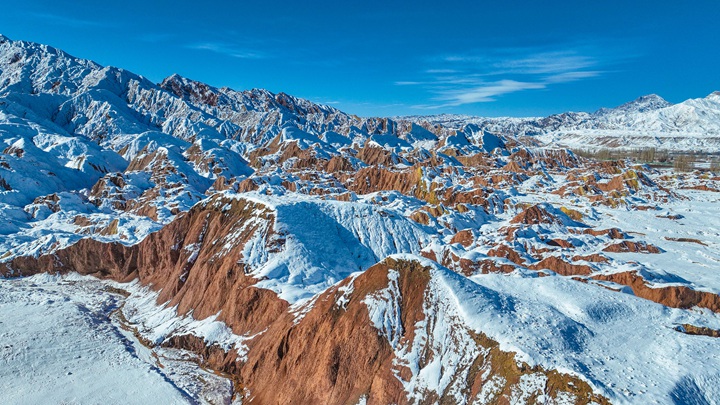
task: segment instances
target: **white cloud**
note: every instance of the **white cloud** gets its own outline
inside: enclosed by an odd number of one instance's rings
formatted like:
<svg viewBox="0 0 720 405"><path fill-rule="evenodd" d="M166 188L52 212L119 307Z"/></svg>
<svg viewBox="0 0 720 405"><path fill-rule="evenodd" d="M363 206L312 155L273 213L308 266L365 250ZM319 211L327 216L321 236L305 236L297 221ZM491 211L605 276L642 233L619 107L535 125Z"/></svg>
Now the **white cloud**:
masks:
<svg viewBox="0 0 720 405"><path fill-rule="evenodd" d="M219 42L202 42L198 43L193 43L185 46L190 49L210 51L232 57L244 59L263 59L268 57L268 55L264 53L255 50L243 49L231 44Z"/></svg>
<svg viewBox="0 0 720 405"><path fill-rule="evenodd" d="M561 73L580 70L595 66L599 62L591 57L577 54L571 51L557 51L555 52L549 52L539 53L516 59L501 60L494 63L494 67L499 68L498 72L492 72L495 74L502 74L511 73L536 75Z"/></svg>
<svg viewBox="0 0 720 405"><path fill-rule="evenodd" d="M549 84L570 82L588 78L592 78L598 76L604 72L601 71L573 71L569 72L565 72L546 77L545 82Z"/></svg>
<svg viewBox="0 0 720 405"><path fill-rule="evenodd" d="M404 80L394 82L399 86L420 86L432 94L431 100L437 105L420 105L416 108L436 108L494 101L500 96L523 91L545 89L553 85L593 78L601 75L605 72L599 69L606 61L595 55L602 52L592 52L592 47L569 47L561 50L533 49L495 49L484 53L448 55L431 59L434 65L418 73L418 80Z"/></svg>
<svg viewBox="0 0 720 405"><path fill-rule="evenodd" d="M442 74L457 73L457 71L453 69L429 69L425 71L426 73L435 74Z"/></svg>
<svg viewBox="0 0 720 405"><path fill-rule="evenodd" d="M496 96L531 89L542 89L546 87L546 84L542 83L523 82L512 80L501 80L499 81L486 83L476 87L465 89L449 90L441 92L437 100L447 101L446 106L456 106L465 104L494 101Z"/></svg>

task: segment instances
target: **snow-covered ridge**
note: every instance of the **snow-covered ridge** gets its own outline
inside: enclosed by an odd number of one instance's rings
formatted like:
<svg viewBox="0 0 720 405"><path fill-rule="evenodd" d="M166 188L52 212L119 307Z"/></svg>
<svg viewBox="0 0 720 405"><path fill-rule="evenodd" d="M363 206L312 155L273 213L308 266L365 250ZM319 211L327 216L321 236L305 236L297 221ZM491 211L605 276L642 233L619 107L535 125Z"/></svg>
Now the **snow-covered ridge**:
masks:
<svg viewBox="0 0 720 405"><path fill-rule="evenodd" d="M263 225L244 246L241 260L252 270L251 275L260 280L256 286L274 291L284 300L293 303L307 299L344 279L354 272L365 270L386 256L403 252L418 253L430 243L432 230L407 218L395 210L360 202L324 201L293 193L278 197L255 193L238 194L226 192L222 195L209 200L219 204L227 198L243 199L270 208L274 218L274 223ZM267 233L271 224L272 236Z"/></svg>
<svg viewBox="0 0 720 405"><path fill-rule="evenodd" d="M720 359L715 354L715 338L700 338L677 332L675 326L688 323L720 328L720 319L693 312L668 308L628 294L622 294L558 276L540 277L519 272L510 275L490 274L466 278L427 259L409 254L391 255L394 261L415 261L431 271L424 309L425 321L415 325L415 340L399 346L397 335L403 332L398 320L400 296L396 286L397 272L391 268L388 274L388 287L365 300L373 323L381 335L388 339L397 356L396 364L410 367L414 374L406 386L408 393L421 392L425 389L441 393L458 382L444 377L452 376L468 367L478 353L474 342L466 329L483 333L500 344L501 349L517 353L517 360L578 376L615 403L665 403L670 398L682 398L689 403L718 397ZM435 354L431 363L417 367L429 347ZM694 392L687 392L688 387L698 387Z"/></svg>
<svg viewBox="0 0 720 405"><path fill-rule="evenodd" d="M52 47L5 38L0 45L0 95L39 114L39 118L72 133L78 133L94 138L149 131L159 131L186 140L197 136L218 140L233 139L236 143L231 150L247 153L269 142L289 126L320 136L327 132L338 133L361 144L372 135L391 134L406 139L415 147L421 147L428 139L427 134L412 135L423 128L411 124L423 122L460 130L471 123L482 131L508 136L537 136L546 145L631 148L644 147L714 151L720 149L720 97L713 93L704 98L692 99L673 105L656 95L644 96L615 108L603 108L594 113L562 113L543 118L488 118L452 115L401 117L393 119L364 119L344 113L336 109L282 93L274 94L262 89L242 91L214 87L173 74L157 86L139 75L113 67L103 67L91 61L76 58Z"/></svg>
<svg viewBox="0 0 720 405"><path fill-rule="evenodd" d="M414 122L426 122L458 127L469 124L474 124L487 131L515 137L529 136L547 146L555 147L559 146L581 149L616 148L626 149L653 148L673 151L720 152L720 97L716 91L703 98L690 99L677 104L671 104L657 95L647 95L614 108L602 108L594 113L578 112L569 112L541 118L490 118L454 115L422 116L403 117Z"/></svg>
<svg viewBox="0 0 720 405"><path fill-rule="evenodd" d="M239 183L256 170L248 165L255 152L294 144L324 159L343 154L343 148L370 146L385 148L392 152L415 149L435 150L441 141L436 135L417 125L380 118L365 119L282 93L274 94L262 89L243 91L213 87L174 75L157 85L129 71L74 57L50 46L4 38L0 46L0 142L3 152L0 156L0 204L8 204L6 211L34 211L29 205L39 198L62 192L69 192L98 206L99 210L90 210L89 215L122 211L149 217L161 224L165 224L203 198L214 181L221 178ZM444 147L475 153L501 145L503 141L469 128L466 132L447 137ZM363 165L348 153L354 167ZM264 161L255 157L255 166L261 166ZM22 228L29 218L11 229ZM20 218L14 217L8 222L15 224ZM270 155L268 165L278 156Z"/></svg>

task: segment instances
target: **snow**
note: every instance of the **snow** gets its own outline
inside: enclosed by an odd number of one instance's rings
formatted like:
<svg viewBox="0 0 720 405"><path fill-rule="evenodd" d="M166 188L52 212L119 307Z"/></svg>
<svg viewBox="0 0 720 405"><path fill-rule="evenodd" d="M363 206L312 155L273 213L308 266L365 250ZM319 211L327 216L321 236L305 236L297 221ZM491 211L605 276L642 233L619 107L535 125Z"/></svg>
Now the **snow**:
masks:
<svg viewBox="0 0 720 405"><path fill-rule="evenodd" d="M289 302L297 324L312 307L319 294L339 284L336 305L344 309L354 291L354 277L385 257L419 261L433 270L423 321L413 326L414 341L403 341L397 270L388 272L388 287L365 298L371 322L396 352L395 367L408 367L411 377L401 381L411 398L419 400L426 391L446 393L463 402L459 382L474 358L481 354L468 329L483 332L527 362L580 376L616 403L668 403L674 399L709 403L720 397L717 340L676 332L682 322L718 329L719 316L705 309L673 310L630 295L630 288L593 280L585 284L544 271L545 278L530 270L465 278L416 255L422 250L443 251L472 260L484 260L520 207L540 203L563 223L522 227L511 242L522 255L548 248L547 239L560 238L574 244L573 254L595 254L614 241L570 232L567 227L583 227L558 210L566 206L583 214L582 221L595 229L620 228L633 240L661 247L663 254L608 253L609 263L587 263L597 274L636 271L653 287L684 285L700 291L720 293L720 224L717 193L682 188L698 184L693 176L673 174L661 184L674 191L640 190L622 199L620 207L611 208L579 196L569 198L550 193L568 181L565 176L548 169L516 186L495 183L486 207L468 205L463 213L447 207L425 227L407 218L427 203L391 190L351 197L352 202L331 201L332 195L346 192L336 175L307 169L292 170L295 158L276 165L284 147L295 144L319 160L341 155L355 167L365 167L352 150L369 145L385 148L397 163L392 169L408 169L412 163L406 153L430 156L455 149L465 154L488 152L501 166L509 151L502 149L509 137L532 137L529 142L582 149L654 147L658 149L720 151L720 94L672 105L655 94L596 113L565 113L543 118L491 118L451 116L364 119L284 94L255 89L241 92L207 85L174 75L157 85L131 72L75 58L53 47L0 37L0 262L20 256L48 254L88 237L132 246L196 204L207 204L212 182L222 176L235 186L249 176L261 183L259 191L239 194L224 191L220 197L245 199L264 206L220 242L226 255L250 229L255 229L238 258L259 281L257 287L270 289ZM143 348L108 314L121 305L128 320L154 343L186 332L245 356L247 336L238 336L217 319L220 313L202 320L177 313L177 307L156 303L157 293L136 283L112 285L132 293L125 299L102 291L103 282L75 276L44 276L0 282L0 327L2 391L11 393L8 402L38 401L57 385L63 387L61 400L86 402L95 397L126 400L119 392L104 392L119 382L139 391L130 401L147 402L160 397L180 403L199 399L208 388L185 377L202 372L192 367L182 353ZM423 167L421 180L462 191L476 191L471 166ZM542 374L524 375L511 401L522 401L545 381ZM449 243L456 231L470 228L476 239L470 247ZM493 376L477 396L480 403L504 382ZM246 159L260 148L281 149L254 161L255 173ZM38 391L12 389L18 376ZM285 181L293 182L299 192L325 194L312 197L285 190ZM200 244L187 246L191 263L199 257ZM556 249L546 253L570 260L568 250ZM221 378L212 383L215 394L228 387ZM117 234L104 234L102 230L117 220ZM658 210L636 211L630 206L657 205ZM98 386L74 383L85 378L97 379ZM420 368L426 349L434 356ZM157 210L153 220L137 213ZM167 372L155 367L156 358L167 366ZM663 172L650 173L658 182Z"/></svg>
<svg viewBox="0 0 720 405"><path fill-rule="evenodd" d="M234 348L241 359L248 352L244 342L255 336L240 336L233 334L229 327L222 322L216 320L219 313L201 320L197 320L192 317L192 312L184 316L177 313L177 306L169 306L167 302L158 306L157 301L158 293L133 281L133 283L113 283L117 286L127 291L131 294L125 301L123 312L128 321L132 324L137 325L141 334L155 344L161 344L171 337L180 335L191 334L202 338L208 346L216 344L226 351Z"/></svg>
<svg viewBox="0 0 720 405"><path fill-rule="evenodd" d="M274 291L283 299L292 304L309 298L360 270L365 270L386 256L401 252L419 252L430 240L427 229L392 209L356 202L325 201L292 193L277 197L253 193L234 194L225 192L225 197L246 199L270 208L276 214L272 227L277 236L284 239L281 252L268 252L265 241L265 227L257 232L252 240L246 244L242 260L252 268L252 275L261 280L256 286Z"/></svg>
<svg viewBox="0 0 720 405"><path fill-rule="evenodd" d="M590 116L584 121L567 125L542 135L538 138L547 144L584 149L605 147L618 148L651 148L679 151L689 151L700 150L711 153L720 151L720 103L717 97L712 94L705 98L692 99L673 105L653 95L644 97L614 109L604 109Z"/></svg>
<svg viewBox="0 0 720 405"><path fill-rule="evenodd" d="M549 148L565 147L577 149L594 150L604 148L634 149L645 148L674 151L702 151L708 153L720 153L720 97L713 93L704 98L691 99L672 105L656 95L645 96L615 108L603 108L594 113L570 112L544 117L513 118L507 117L494 118L452 115L398 117L397 119L420 123L425 122L462 130L472 137L472 133L502 134L517 137L529 136ZM484 147L488 152L492 149Z"/></svg>
<svg viewBox="0 0 720 405"><path fill-rule="evenodd" d="M1 260L9 260L17 256L46 254L71 245L86 236L82 232L84 228L74 224L75 215L82 215L94 224L89 228L100 229L108 225L114 220L118 220L118 233L110 235L93 234L93 238L105 242L118 242L128 245L136 244L144 239L147 235L160 229L163 225L148 218L130 214L124 214L120 215L98 212L94 206L82 204L73 206L66 206L64 210L52 214L44 205L42 215L38 214L39 218L31 222L28 217L28 213L16 207L0 204L3 208L0 212L0 245L0 249L3 253ZM60 204L64 204L66 200L61 192L60 197ZM87 213L86 209L92 209L91 213Z"/></svg>
<svg viewBox="0 0 720 405"><path fill-rule="evenodd" d="M399 273L395 270L389 269L388 276L389 283L387 288L377 291L372 294L367 296L363 302L367 305L370 319L373 325L388 341L393 349L397 349L400 337L403 335L400 307L401 296L398 285Z"/></svg>
<svg viewBox="0 0 720 405"><path fill-rule="evenodd" d="M479 392L476 396L476 401L480 404L487 404L494 399L497 393L501 391L506 381L503 377L494 375L484 383Z"/></svg>
<svg viewBox="0 0 720 405"><path fill-rule="evenodd" d="M469 280L449 271L437 271L436 287L443 291L444 299L454 302L467 325L499 342L502 350L517 352L520 360L580 376L615 403L669 403L673 393L681 387L684 379L703 387L695 400L718 398L720 394L720 359L714 338L687 335L673 330L677 324L688 323L719 328L720 318L691 311L672 309L633 296L595 287L559 276L541 277L524 277L518 274L509 276L494 274L475 276Z"/></svg>
<svg viewBox="0 0 720 405"><path fill-rule="evenodd" d="M414 340L408 343L398 339L402 329L398 321L400 296L396 286L397 272L390 270L388 287L365 298L373 326L389 341L395 352L394 365L408 367L413 374L408 382L399 378L411 398L420 399L425 391L458 393L456 400L462 402L462 397L447 376L462 375L477 356L482 355L466 328L483 333L500 344L500 349L517 353L517 360L578 376L614 403L673 403L673 398L704 403L720 397L720 356L717 351L715 338L683 334L674 329L679 325L687 323L716 329L720 327L720 316L704 311L672 309L634 296L596 287L561 276L538 277L535 273L487 274L467 278L426 259L411 254L391 255L394 260L415 260L432 271L424 305L425 319L414 326ZM524 375L518 389L511 395L519 403L538 387L544 386L544 375ZM477 397L482 402L502 382L490 380ZM428 350L433 354L428 363L420 368L421 360ZM560 398L560 403L573 403L572 397Z"/></svg>
<svg viewBox="0 0 720 405"><path fill-rule="evenodd" d="M301 130L301 129L294 127L284 127L281 132L281 141L285 142L294 141L298 141L298 146L302 149L306 149L315 144L321 143L322 142L318 137L314 135Z"/></svg>
<svg viewBox="0 0 720 405"><path fill-rule="evenodd" d="M399 151L403 149L410 149L411 145L406 141L392 135L372 135L367 142L369 142L376 146L393 150Z"/></svg>
<svg viewBox="0 0 720 405"><path fill-rule="evenodd" d="M622 226L623 230L634 233L640 238L663 249L664 253L656 255L647 255L635 253L619 254L609 254L614 258L621 256L623 260L641 263L643 272L660 283L674 283L681 282L698 290L720 293L720 278L712 271L720 268L720 219L717 215L719 199L717 193L695 190L675 190L678 194L686 198L658 204L661 210L643 212L623 210L614 210L613 212L600 208L602 222L608 226ZM666 238L683 238L696 239L706 245L689 242L672 241ZM667 213L683 215L681 219L675 220L661 217Z"/></svg>
<svg viewBox="0 0 720 405"><path fill-rule="evenodd" d="M349 146L352 142L348 137L344 136L333 131L325 131L321 136L323 141L329 144L339 147L345 146Z"/></svg>
<svg viewBox="0 0 720 405"><path fill-rule="evenodd" d="M720 279L711 271L720 267L720 256L717 251L720 246L720 218L716 214L720 196L714 192L681 188L691 185L687 179L670 171L663 171L652 175L656 178L666 174L677 176L669 186L677 196L666 201L638 200L637 203L655 206L656 210L633 210L625 207L613 208L602 205L592 205L582 199L569 199L550 193L543 189L535 190L528 181L521 189L522 194L512 197L515 203L535 203L539 200L546 200L546 206L567 207L583 213L583 222L596 229L619 228L628 233L633 241L641 241L660 247L665 252L660 254L626 253L606 253L612 260L606 265L598 264L602 273L613 273L627 271L640 271L644 277L658 286L683 284L698 290L720 293ZM574 254L587 254L596 252L604 247L588 243L583 246L576 248ZM569 235L561 229L547 234L549 238L568 239ZM696 239L706 245L669 240L668 238L681 238ZM676 220L665 218L668 214L683 216ZM561 185L564 179L560 176L555 176L554 181ZM505 224L500 223L491 225L496 228ZM586 239L580 239L583 243L590 242Z"/></svg>
<svg viewBox="0 0 720 405"><path fill-rule="evenodd" d="M462 393L463 386L475 358L482 354L466 328L459 323L456 308L449 303L438 300L435 291L431 289L427 293L423 308L425 319L415 324L415 337L413 341L396 350L394 364L408 367L412 371L412 376L409 381L402 381L407 393L416 400L421 400L426 390L440 394L445 393L453 397L456 403L465 403L465 399ZM427 352L433 353L426 365L421 368L422 360Z"/></svg>
<svg viewBox="0 0 720 405"><path fill-rule="evenodd" d="M339 308L346 309L352 295L354 291L354 280L363 272L352 273L347 279L347 283L337 289L337 292L340 293L340 296L336 298L336 304Z"/></svg>
<svg viewBox="0 0 720 405"><path fill-rule="evenodd" d="M114 314L122 304L122 297L103 290L107 284L91 278L74 275L62 277L43 274L27 278L8 280L0 279L0 388L3 404L54 403L95 403L100 399L105 403L147 404L157 402L160 397L165 404L228 402L232 392L230 382L201 369L180 351L166 349L155 353L135 340L131 333L123 330Z"/></svg>

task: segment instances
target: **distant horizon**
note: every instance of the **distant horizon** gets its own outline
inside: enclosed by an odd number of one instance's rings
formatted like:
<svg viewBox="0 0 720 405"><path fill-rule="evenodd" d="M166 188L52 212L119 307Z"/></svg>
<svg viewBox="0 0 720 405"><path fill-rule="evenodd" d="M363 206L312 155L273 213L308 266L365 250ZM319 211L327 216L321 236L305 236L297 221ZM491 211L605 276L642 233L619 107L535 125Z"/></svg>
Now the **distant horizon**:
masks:
<svg viewBox="0 0 720 405"><path fill-rule="evenodd" d="M260 88L276 93L282 92L364 117L421 116L449 114L482 117L542 117L565 112L592 112L621 105L645 95L657 94L674 104L720 91L720 81L714 68L720 64L720 55L709 50L720 49L720 29L713 20L720 12L720 3L704 0L691 7L647 2L623 3L615 0L598 6L558 1L547 4L528 3L511 7L485 2L470 3L453 0L441 6L424 1L412 7L370 1L320 2L310 7L282 0L273 5L220 3L208 8L188 1L130 2L123 5L60 3L45 0L32 0L6 5L0 19L0 29L8 38L51 45L79 58L132 71L158 83L174 73L219 88L245 89Z"/></svg>

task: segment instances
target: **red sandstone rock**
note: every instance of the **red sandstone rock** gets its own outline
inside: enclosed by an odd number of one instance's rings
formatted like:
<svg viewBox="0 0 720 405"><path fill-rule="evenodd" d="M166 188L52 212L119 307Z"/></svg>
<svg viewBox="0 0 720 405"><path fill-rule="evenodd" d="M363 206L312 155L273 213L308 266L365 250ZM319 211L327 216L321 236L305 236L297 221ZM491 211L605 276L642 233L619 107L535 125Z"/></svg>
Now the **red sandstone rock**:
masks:
<svg viewBox="0 0 720 405"><path fill-rule="evenodd" d="M622 242L611 245L603 249L603 252L620 253L632 252L635 253L652 253L654 254L661 253L661 250L657 247L653 245L642 242L621 241Z"/></svg>

